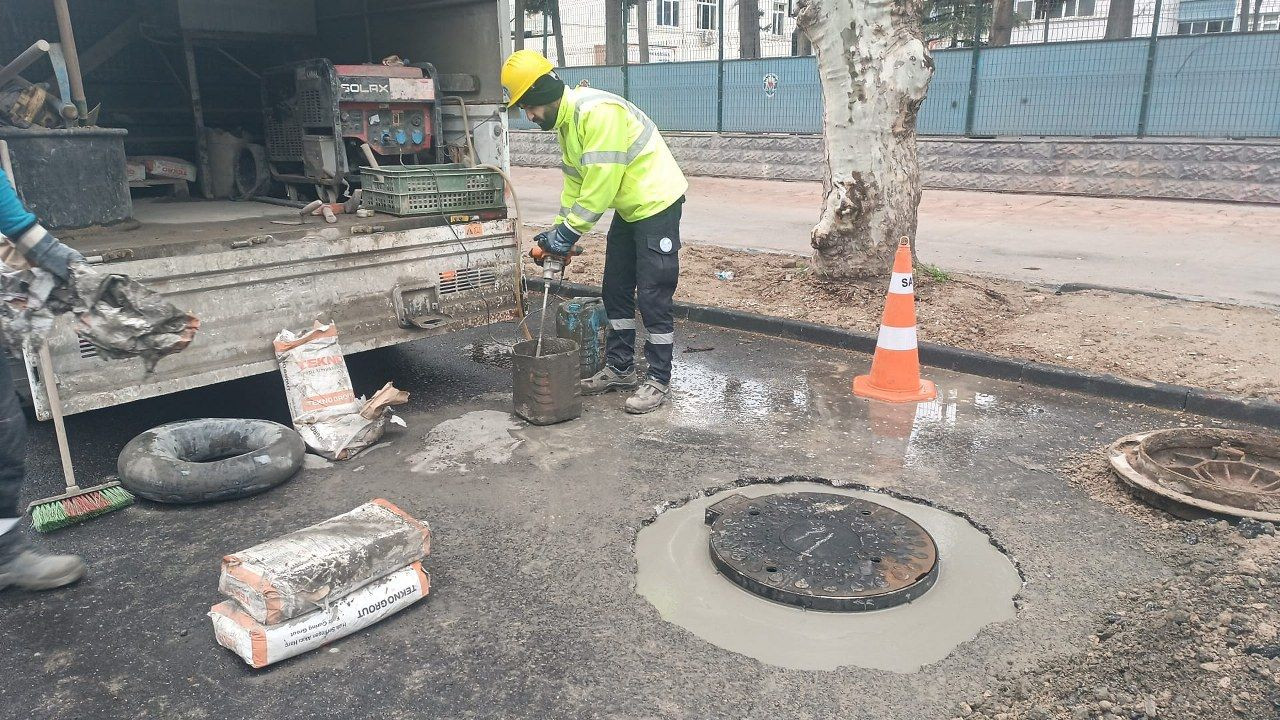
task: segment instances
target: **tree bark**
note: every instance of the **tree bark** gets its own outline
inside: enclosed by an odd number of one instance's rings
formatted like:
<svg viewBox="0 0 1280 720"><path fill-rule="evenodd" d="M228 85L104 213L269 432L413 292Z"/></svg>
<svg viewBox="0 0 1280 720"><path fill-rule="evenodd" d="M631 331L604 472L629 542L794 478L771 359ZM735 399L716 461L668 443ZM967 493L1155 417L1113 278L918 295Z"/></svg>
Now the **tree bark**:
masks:
<svg viewBox="0 0 1280 720"><path fill-rule="evenodd" d="M808 37L802 29L798 28L794 31L795 39L795 56L802 57L813 55L813 50L812 45Z"/></svg>
<svg viewBox="0 0 1280 720"><path fill-rule="evenodd" d="M864 278L887 275L900 236L915 237L921 191L916 141L916 119L935 65L923 42L921 28L922 0L798 0L796 20L814 45L824 100L823 125L826 162L823 209L811 236L816 271L822 276L836 278Z"/></svg>
<svg viewBox="0 0 1280 720"><path fill-rule="evenodd" d="M525 0L514 0L513 19L513 51L518 51L524 49L525 45L525 37L526 25Z"/></svg>
<svg viewBox="0 0 1280 720"><path fill-rule="evenodd" d="M1251 31L1258 31L1259 27L1261 7L1262 5L1262 0L1254 0L1252 12L1252 24ZM1246 2L1248 0L1242 0Z"/></svg>
<svg viewBox="0 0 1280 720"><path fill-rule="evenodd" d="M759 0L738 0L738 19L740 42L740 59L755 59L760 57L760 21Z"/></svg>
<svg viewBox="0 0 1280 720"><path fill-rule="evenodd" d="M995 47L1003 47L1010 45L1014 19L1014 0L994 0L992 21L988 45Z"/></svg>
<svg viewBox="0 0 1280 720"><path fill-rule="evenodd" d="M565 48L560 11L558 0L551 0L550 5L552 27L552 31L554 36L557 55L557 66L562 67L567 66L567 60L565 56Z"/></svg>
<svg viewBox="0 0 1280 720"><path fill-rule="evenodd" d="M642 64L646 64L650 62L649 57L649 27L648 8L649 0L638 0L636 7L638 50L638 62Z"/></svg>
<svg viewBox="0 0 1280 720"><path fill-rule="evenodd" d="M1134 11L1134 0L1111 0L1109 7L1104 39L1123 39L1131 37Z"/></svg>

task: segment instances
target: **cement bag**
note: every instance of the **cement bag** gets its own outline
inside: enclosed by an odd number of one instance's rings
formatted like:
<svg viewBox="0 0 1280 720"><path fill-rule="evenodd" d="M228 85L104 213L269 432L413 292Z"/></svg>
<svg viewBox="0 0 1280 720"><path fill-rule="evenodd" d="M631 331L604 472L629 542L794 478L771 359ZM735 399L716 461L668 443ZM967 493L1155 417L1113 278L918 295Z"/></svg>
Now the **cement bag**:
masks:
<svg viewBox="0 0 1280 720"><path fill-rule="evenodd" d="M390 411L389 406L407 402L408 394L388 384L369 401L355 396L334 325L316 323L310 331L300 334L284 330L275 338L274 347L285 386L293 424L306 443L315 453L332 460L347 460L376 443L383 435L387 422L404 423Z"/></svg>
<svg viewBox="0 0 1280 720"><path fill-rule="evenodd" d="M349 512L223 558L219 586L221 593L237 601L246 613L259 623L274 625L325 605L426 556L430 550L431 533L427 524L414 518L385 499L376 499Z"/></svg>
<svg viewBox="0 0 1280 720"><path fill-rule="evenodd" d="M249 615L234 601L226 601L212 607L209 613L218 644L235 652L247 663L258 668L307 652L363 629L413 604L428 594L431 580L420 564L416 562L322 608L276 625L262 625Z"/></svg>

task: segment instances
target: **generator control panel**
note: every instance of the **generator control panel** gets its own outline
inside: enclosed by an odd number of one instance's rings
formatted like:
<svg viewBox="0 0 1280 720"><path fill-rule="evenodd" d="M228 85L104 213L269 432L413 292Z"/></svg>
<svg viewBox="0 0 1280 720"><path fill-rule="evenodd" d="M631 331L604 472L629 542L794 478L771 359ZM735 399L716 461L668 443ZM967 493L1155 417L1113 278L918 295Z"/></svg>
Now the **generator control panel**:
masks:
<svg viewBox="0 0 1280 720"><path fill-rule="evenodd" d="M342 136L368 143L378 154L395 155L424 151L432 145L432 117L430 109L435 99L435 88L432 80L425 77L421 69L413 67L389 67L377 65L339 65L334 67L338 76L339 90L338 101Z"/></svg>

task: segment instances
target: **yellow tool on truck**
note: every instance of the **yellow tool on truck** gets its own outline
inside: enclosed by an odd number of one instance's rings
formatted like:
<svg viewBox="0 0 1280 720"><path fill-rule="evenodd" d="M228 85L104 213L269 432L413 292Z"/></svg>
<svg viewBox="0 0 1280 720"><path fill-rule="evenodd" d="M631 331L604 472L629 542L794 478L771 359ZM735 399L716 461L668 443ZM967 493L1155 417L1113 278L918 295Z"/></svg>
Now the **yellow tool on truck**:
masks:
<svg viewBox="0 0 1280 720"><path fill-rule="evenodd" d="M550 256L569 257L580 237L592 228L609 208L616 212L608 232L602 294L609 322L605 369L581 382L586 395L639 386L624 408L631 413L648 413L664 404L671 379L673 338L672 298L678 281L679 226L687 181L652 120L636 106L618 95L590 88L568 88L555 73L552 63L534 50L521 50L509 56L501 72L511 103L519 106L542 130L555 131L562 151L563 188L560 209L552 229L535 236L539 247ZM634 366L635 313L638 306L648 335L645 351L649 366L647 379L641 384Z"/></svg>

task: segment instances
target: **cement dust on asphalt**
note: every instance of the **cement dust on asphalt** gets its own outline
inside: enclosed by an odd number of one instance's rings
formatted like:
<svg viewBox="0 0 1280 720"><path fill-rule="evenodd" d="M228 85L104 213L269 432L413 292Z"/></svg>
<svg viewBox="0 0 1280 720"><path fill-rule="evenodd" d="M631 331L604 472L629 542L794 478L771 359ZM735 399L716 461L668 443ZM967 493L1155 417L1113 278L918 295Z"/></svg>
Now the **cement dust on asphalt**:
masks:
<svg viewBox="0 0 1280 720"><path fill-rule="evenodd" d="M1015 617L1013 599L1022 586L1018 571L981 531L952 513L881 494L811 483L784 483L733 488L662 513L636 536L637 592L647 599L665 620L680 626L713 645L774 665L805 670L831 670L848 665L908 673L946 657L957 645L974 637L986 625ZM708 552L709 531L704 522L705 508L736 492L754 497L771 493L802 491L827 493L867 499L900 512L923 527L938 545L939 573L935 585L916 601L884 610L860 612L832 612L810 611L773 602L752 594L717 573Z"/></svg>
<svg viewBox="0 0 1280 720"><path fill-rule="evenodd" d="M423 449L407 458L413 472L430 474L448 471L465 472L475 463L504 463L509 461L522 440L511 435L511 431L522 429L523 425L515 421L509 413L495 410L480 410L466 413L460 417L444 421L433 427L423 439Z"/></svg>
<svg viewBox="0 0 1280 720"><path fill-rule="evenodd" d="M1202 302L1180 301L1094 290L1056 295L1049 290L1009 280L944 272L931 273L917 266L915 274L920 340L1137 379L1201 387L1239 396L1280 399L1280 317L1275 310ZM807 269L808 258L688 244L681 250L681 279L675 299L872 332L878 329L884 304L885 280L834 283L818 280ZM586 252L569 266L567 281L599 286L602 274L604 237L592 232L582 244ZM732 281L716 280L716 273L725 269L735 274Z"/></svg>

